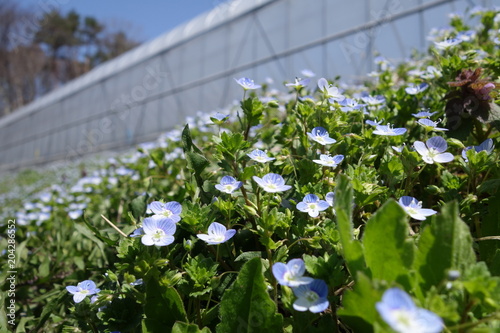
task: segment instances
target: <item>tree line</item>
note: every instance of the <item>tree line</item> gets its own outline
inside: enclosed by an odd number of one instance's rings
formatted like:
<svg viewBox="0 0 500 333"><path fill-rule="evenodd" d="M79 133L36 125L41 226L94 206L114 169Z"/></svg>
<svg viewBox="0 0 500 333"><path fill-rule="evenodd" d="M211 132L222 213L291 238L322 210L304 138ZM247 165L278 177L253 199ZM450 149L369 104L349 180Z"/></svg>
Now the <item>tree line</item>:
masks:
<svg viewBox="0 0 500 333"><path fill-rule="evenodd" d="M0 0L0 116L4 116L13 112L20 107L61 85L87 72L96 66L123 53L139 44L139 42L130 37L124 29L113 29L93 17L88 16L84 17L73 10L65 13L53 8L47 11L38 12L36 8L26 8L11 0Z"/></svg>

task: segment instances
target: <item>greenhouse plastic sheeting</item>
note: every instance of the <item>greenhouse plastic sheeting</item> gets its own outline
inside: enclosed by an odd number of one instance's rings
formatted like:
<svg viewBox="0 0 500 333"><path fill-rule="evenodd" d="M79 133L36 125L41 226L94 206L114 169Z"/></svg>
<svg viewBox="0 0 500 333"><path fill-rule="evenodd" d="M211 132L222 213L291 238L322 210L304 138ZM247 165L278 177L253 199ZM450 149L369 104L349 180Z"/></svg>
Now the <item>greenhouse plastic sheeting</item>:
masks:
<svg viewBox="0 0 500 333"><path fill-rule="evenodd" d="M348 2L337 0L240 0L221 3L211 11L197 17L191 21L100 66L0 120L0 170L34 165L57 160L66 160L105 150L128 147L157 137L163 132L183 123L186 117L201 111L209 112L228 105L233 99L241 97L241 88L232 79L246 76L263 83L268 77L273 78L275 88L282 89L282 81L292 81L304 69L309 69L321 76L332 78L340 75L346 82L363 79L372 70L374 54L379 53L394 61L404 61L413 49L425 50L429 43L426 38L431 28L441 26L448 21L447 13L465 10L473 5L492 6L492 1L414 0L360 0Z"/></svg>

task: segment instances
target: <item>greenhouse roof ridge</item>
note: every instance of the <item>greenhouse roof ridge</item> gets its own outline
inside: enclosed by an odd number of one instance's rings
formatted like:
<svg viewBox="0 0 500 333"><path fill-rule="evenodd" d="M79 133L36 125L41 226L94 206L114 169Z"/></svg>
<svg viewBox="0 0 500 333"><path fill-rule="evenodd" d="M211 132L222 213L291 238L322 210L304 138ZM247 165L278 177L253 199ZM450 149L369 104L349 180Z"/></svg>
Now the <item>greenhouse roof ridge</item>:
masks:
<svg viewBox="0 0 500 333"><path fill-rule="evenodd" d="M153 56L166 51L190 40L221 25L229 22L237 18L248 14L266 5L280 0L257 0L253 1L235 0L231 0L219 4L213 9L207 12L201 14L152 40L142 44L109 61L97 66L93 69L79 77L72 80L26 105L21 107L9 115L0 118L0 126L6 125L31 114L52 103L56 102L89 86L96 82L102 81L124 70L149 59Z"/></svg>

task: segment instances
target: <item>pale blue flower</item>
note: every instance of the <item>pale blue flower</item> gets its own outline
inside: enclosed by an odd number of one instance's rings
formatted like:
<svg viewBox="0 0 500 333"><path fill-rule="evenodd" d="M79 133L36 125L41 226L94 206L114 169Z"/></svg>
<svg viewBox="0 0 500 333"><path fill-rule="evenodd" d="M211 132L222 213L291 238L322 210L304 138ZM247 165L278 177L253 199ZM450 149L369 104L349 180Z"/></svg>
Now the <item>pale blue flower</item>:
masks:
<svg viewBox="0 0 500 333"><path fill-rule="evenodd" d="M97 294L100 290L93 281L89 280L84 280L86 281L79 282L77 286L68 286L66 287L67 291L73 294L73 299L75 303L79 303L84 300L86 296Z"/></svg>
<svg viewBox="0 0 500 333"><path fill-rule="evenodd" d="M426 90L429 86L427 83L421 83L420 85L416 85L412 83L410 83L405 89L406 92L411 95L415 95L420 93Z"/></svg>
<svg viewBox="0 0 500 333"><path fill-rule="evenodd" d="M414 146L415 150L420 154L425 162L429 164L433 164L434 162L441 163L445 163L450 162L455 158L451 153L445 152L447 148L446 140L439 136L435 136L427 140L425 144L420 141L415 141Z"/></svg>
<svg viewBox="0 0 500 333"><path fill-rule="evenodd" d="M421 112L415 113L417 114L412 114L414 117L419 118L428 118L437 113L438 112L419 111Z"/></svg>
<svg viewBox="0 0 500 333"><path fill-rule="evenodd" d="M165 246L171 244L174 240L173 236L176 230L176 225L171 219L167 218L155 218L151 217L144 219L142 228L144 233L141 239L142 243L147 246L155 245L160 246Z"/></svg>
<svg viewBox="0 0 500 333"><path fill-rule="evenodd" d="M279 262L273 264L272 269L273 274L279 284L285 286L292 287L296 287L307 284L311 283L314 279L310 277L304 277L305 269L305 265L302 259L292 259L286 264Z"/></svg>
<svg viewBox="0 0 500 333"><path fill-rule="evenodd" d="M431 79L442 76L442 73L437 69L433 66L428 66L425 72L420 75L421 78L426 79Z"/></svg>
<svg viewBox="0 0 500 333"><path fill-rule="evenodd" d="M260 163L266 163L275 160L275 158L271 157L270 157L263 151L259 149L255 149L250 153L246 155L248 156L253 160Z"/></svg>
<svg viewBox="0 0 500 333"><path fill-rule="evenodd" d="M462 40L454 38L451 38L447 39L443 40L445 41L435 42L434 43L438 49L447 49L451 47L455 46L461 43L462 41Z"/></svg>
<svg viewBox="0 0 500 333"><path fill-rule="evenodd" d="M316 127L311 130L311 132L307 132L307 134L310 139L315 141L323 145L331 144L336 143L335 139L329 137L329 133L328 132L325 128L321 127Z"/></svg>
<svg viewBox="0 0 500 333"><path fill-rule="evenodd" d="M421 220L421 221L425 220L427 216L435 215L437 211L430 209L426 209L422 208L422 202L419 202L416 198L409 196L404 196L399 199L398 203L405 211L409 215L413 218L417 220Z"/></svg>
<svg viewBox="0 0 500 333"><path fill-rule="evenodd" d="M256 89L261 88L261 85L258 85L254 83L254 81L248 78L244 77L243 77L239 79L234 78L235 81L245 89L243 90L252 90Z"/></svg>
<svg viewBox="0 0 500 333"><path fill-rule="evenodd" d="M311 217L316 217L318 216L320 211L323 211L330 207L329 206L328 202L324 200L320 200L315 194L308 194L304 197L303 201L298 203L296 207L300 211L308 213Z"/></svg>
<svg viewBox="0 0 500 333"><path fill-rule="evenodd" d="M284 191L288 190L293 187L289 185L285 185L285 181L281 175L273 173L269 173L261 178L254 176L252 177L255 182L265 191L269 193L275 193Z"/></svg>
<svg viewBox="0 0 500 333"><path fill-rule="evenodd" d="M227 121L229 117L229 115L226 115L219 112L218 112L211 116L210 118L213 123L217 125L220 125Z"/></svg>
<svg viewBox="0 0 500 333"><path fill-rule="evenodd" d="M396 287L386 290L382 298L381 302L376 303L376 309L384 321L395 331L399 333L436 333L441 332L444 326L442 319L434 313L428 310L416 306L410 296L405 292Z"/></svg>
<svg viewBox="0 0 500 333"><path fill-rule="evenodd" d="M370 120L367 120L364 122L370 125L376 127L380 125L382 123L383 119L379 121L378 121L375 119L374 121Z"/></svg>
<svg viewBox="0 0 500 333"><path fill-rule="evenodd" d="M316 163L324 166L336 168L339 164L343 161L344 157L343 155L338 155L332 156L324 154L321 154L319 160L314 160L312 161Z"/></svg>
<svg viewBox="0 0 500 333"><path fill-rule="evenodd" d="M134 237L132 238L139 237L140 237L144 235L144 231L142 227L135 229L134 232L128 237Z"/></svg>
<svg viewBox="0 0 500 333"><path fill-rule="evenodd" d="M328 206L334 207L335 197L335 193L333 192L328 192L325 197L326 202L330 205Z"/></svg>
<svg viewBox="0 0 500 333"><path fill-rule="evenodd" d="M437 127L437 125L438 123L433 121L429 119L427 119L423 118L425 119L420 119L419 118L418 123L426 129L426 131L448 131L448 129L444 128Z"/></svg>
<svg viewBox="0 0 500 333"><path fill-rule="evenodd" d="M176 223L180 221L180 215L182 211L182 206L179 202L174 201L163 203L159 201L154 201L147 206L147 211L154 214L151 218L169 218L172 222Z"/></svg>
<svg viewBox="0 0 500 333"><path fill-rule="evenodd" d="M374 129L373 134L387 136L396 136L403 135L408 130L405 128L393 128L390 123L387 125L377 125L375 131Z"/></svg>
<svg viewBox="0 0 500 333"><path fill-rule="evenodd" d="M295 78L295 82L293 83L288 83L284 85L288 87L293 87L297 89L304 87L308 85L310 81L310 78L303 79L299 78Z"/></svg>
<svg viewBox="0 0 500 333"><path fill-rule="evenodd" d="M301 74L307 78L315 77L316 75L315 73L308 69L303 69L301 72Z"/></svg>
<svg viewBox="0 0 500 333"><path fill-rule="evenodd" d="M457 34L456 38L462 41L466 41L465 42L469 41L475 37L476 36L476 32L473 30L469 30L465 31L462 31Z"/></svg>
<svg viewBox="0 0 500 333"><path fill-rule="evenodd" d="M241 187L243 183L230 176L225 176L221 179L220 184L215 184L215 188L222 192L224 192L230 194L232 193Z"/></svg>
<svg viewBox="0 0 500 333"><path fill-rule="evenodd" d="M479 145L477 146L469 146L465 148L462 152L462 156L466 163L468 161L466 153L467 151L473 149L478 153L485 150L488 155L493 151L494 145L493 140L490 138L487 139Z"/></svg>
<svg viewBox="0 0 500 333"><path fill-rule="evenodd" d="M318 86L321 91L330 99L333 101L340 101L344 99L345 98L340 89L334 86L329 84L327 80L324 78L322 78L318 80Z"/></svg>
<svg viewBox="0 0 500 333"><path fill-rule="evenodd" d="M209 245L214 245L224 243L235 235L236 231L235 229L231 229L227 230L225 226L217 222L210 223L208 230L208 234L198 234L197 237L205 242Z"/></svg>
<svg viewBox="0 0 500 333"><path fill-rule="evenodd" d="M294 293L297 298L293 305L293 308L298 311L306 311L308 310L314 313L318 313L326 310L329 306L329 302L327 298L328 294L328 286L324 281L319 279L315 279L309 284L305 285L301 285L293 289Z"/></svg>
<svg viewBox="0 0 500 333"><path fill-rule="evenodd" d="M382 96L381 95L373 96L370 95L365 92L364 91L361 98L365 104L366 103L368 106L377 107L382 106L386 101L386 99Z"/></svg>
<svg viewBox="0 0 500 333"><path fill-rule="evenodd" d="M338 103L340 106L340 110L344 112L356 111L361 109L365 107L367 105L363 104L358 104L357 100L346 98L345 99L341 101Z"/></svg>

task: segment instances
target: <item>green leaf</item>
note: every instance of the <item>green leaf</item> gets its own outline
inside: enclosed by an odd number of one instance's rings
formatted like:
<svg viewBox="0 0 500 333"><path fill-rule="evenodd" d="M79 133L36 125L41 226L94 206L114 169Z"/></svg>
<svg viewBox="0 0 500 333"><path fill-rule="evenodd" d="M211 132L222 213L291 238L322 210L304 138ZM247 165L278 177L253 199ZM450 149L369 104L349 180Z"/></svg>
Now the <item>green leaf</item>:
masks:
<svg viewBox="0 0 500 333"><path fill-rule="evenodd" d="M135 198L130 202L130 209L134 218L138 220L141 217L146 213L147 207L147 201L149 196L146 194L147 195L142 195Z"/></svg>
<svg viewBox="0 0 500 333"><path fill-rule="evenodd" d="M352 276L356 277L358 272L366 270L365 260L363 256L363 250L362 245L359 241L354 239L353 231L352 214L353 189L347 176L343 175L339 175L337 179L337 186L335 190L335 207L340 238L340 242L342 245L342 252L348 268Z"/></svg>
<svg viewBox="0 0 500 333"><path fill-rule="evenodd" d="M269 296L262 272L262 264L260 258L253 258L244 265L231 289L227 290L222 297L220 312L221 323L217 327L217 332L225 333L240 332L279 332L283 330L283 319L281 314L277 313L276 305Z"/></svg>
<svg viewBox="0 0 500 333"><path fill-rule="evenodd" d="M409 225L408 227L406 213L395 201L391 199L382 206L372 217L367 223L362 241L363 241L364 253L366 263L372 274L372 278L389 281L397 281L410 288L409 283L404 283L403 277L408 278L409 270L412 264L414 251L413 241L407 239Z"/></svg>
<svg viewBox="0 0 500 333"><path fill-rule="evenodd" d="M463 273L467 267L472 266L476 261L475 254L472 247L472 239L469 228L459 217L458 204L454 201L447 204L442 207L441 214L432 218L430 224L423 228L418 244L418 248L415 259L414 268L417 273L419 288L416 289L417 296L422 297L423 294L433 286L438 285L447 278L447 272L450 270L457 270Z"/></svg>
<svg viewBox="0 0 500 333"><path fill-rule="evenodd" d="M176 322L172 328L172 333L209 333L211 332L209 328L205 327L204 328L200 330L197 325L193 324L190 324L182 322Z"/></svg>
<svg viewBox="0 0 500 333"><path fill-rule="evenodd" d="M199 154L202 154L201 150L193 144L192 137L191 139L191 134L188 123L186 125L183 130L181 135L182 145L183 143L184 152L191 152L193 151Z"/></svg>
<svg viewBox="0 0 500 333"><path fill-rule="evenodd" d="M148 332L152 333L161 332L165 332L165 328L173 327L176 321L187 321L187 317L184 308L182 300L177 292L174 288L160 285L156 279L152 278L146 283L146 302L144 308L145 319L143 319L142 326L144 333Z"/></svg>
<svg viewBox="0 0 500 333"><path fill-rule="evenodd" d="M496 195L488 198L488 213L482 216L481 231L481 237L494 236L500 235L500 195ZM478 242L479 248L480 258L487 263L493 275L500 275L500 241L496 239L484 240Z"/></svg>
<svg viewBox="0 0 500 333"><path fill-rule="evenodd" d="M359 332L368 333L373 331L372 325L376 321L378 316L375 306L375 304L382 299L382 292L373 287L369 278L362 273L358 273L356 280L357 281L353 289L346 292L343 297L343 308L338 310L338 314L353 331L354 332Z"/></svg>
<svg viewBox="0 0 500 333"><path fill-rule="evenodd" d="M186 160L188 164L188 167L192 169L195 173L196 175L200 175L206 167L208 167L210 163L202 154L191 152L186 152Z"/></svg>

